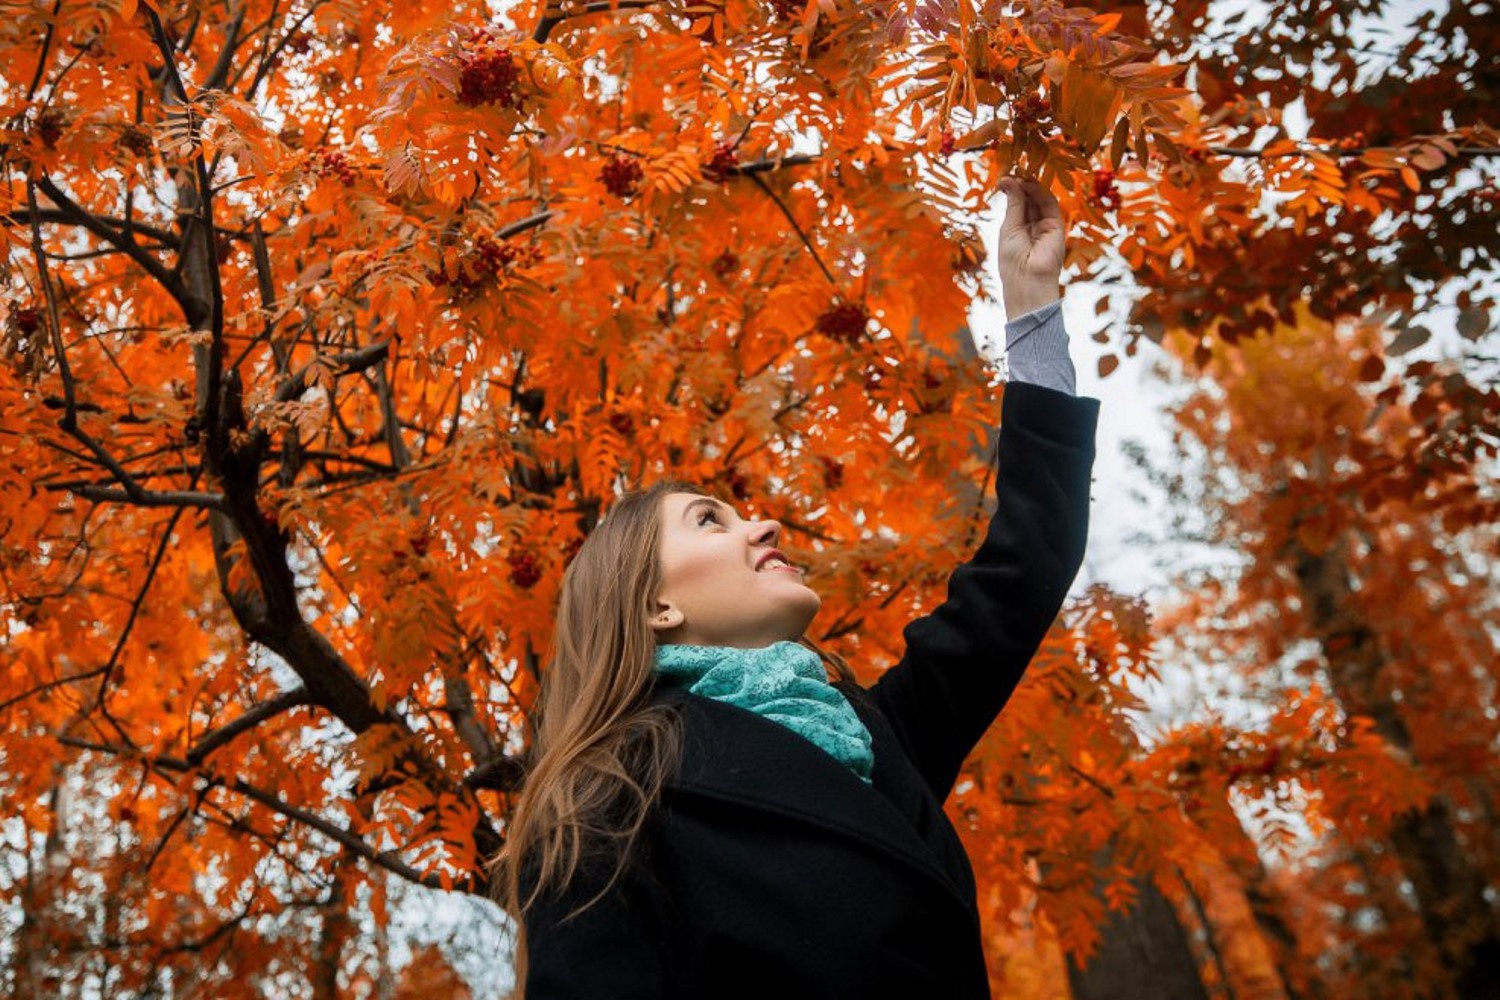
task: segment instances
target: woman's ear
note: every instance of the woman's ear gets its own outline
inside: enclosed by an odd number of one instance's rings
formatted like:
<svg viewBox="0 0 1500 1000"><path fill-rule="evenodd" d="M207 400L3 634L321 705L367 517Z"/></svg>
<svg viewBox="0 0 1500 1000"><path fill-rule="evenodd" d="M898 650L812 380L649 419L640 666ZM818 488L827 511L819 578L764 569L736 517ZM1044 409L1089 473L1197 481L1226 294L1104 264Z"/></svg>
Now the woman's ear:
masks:
<svg viewBox="0 0 1500 1000"><path fill-rule="evenodd" d="M684 616L681 610L669 602L657 600L657 612L650 620L651 627L658 633L667 632L680 626L684 620Z"/></svg>

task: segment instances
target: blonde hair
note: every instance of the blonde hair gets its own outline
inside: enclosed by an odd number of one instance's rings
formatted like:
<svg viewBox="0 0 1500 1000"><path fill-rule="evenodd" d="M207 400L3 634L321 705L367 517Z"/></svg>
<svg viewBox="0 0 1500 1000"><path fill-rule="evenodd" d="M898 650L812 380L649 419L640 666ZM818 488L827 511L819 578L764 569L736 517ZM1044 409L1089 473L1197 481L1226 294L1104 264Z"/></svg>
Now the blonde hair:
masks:
<svg viewBox="0 0 1500 1000"><path fill-rule="evenodd" d="M669 493L711 494L696 485L668 480L622 496L588 537L564 573L551 647L531 719L530 764L507 825L506 842L490 863L491 893L521 927L516 958L517 1000L523 996L526 960L524 915L547 889L564 887L585 863L604 862L613 869L601 890L567 916L582 912L605 895L629 864L636 840L666 782L680 763L681 736L675 712L649 703L658 640L648 622L662 584L660 502ZM803 637L800 642L814 650L842 681L855 681L847 663ZM525 900L520 899L523 871L533 884Z"/></svg>

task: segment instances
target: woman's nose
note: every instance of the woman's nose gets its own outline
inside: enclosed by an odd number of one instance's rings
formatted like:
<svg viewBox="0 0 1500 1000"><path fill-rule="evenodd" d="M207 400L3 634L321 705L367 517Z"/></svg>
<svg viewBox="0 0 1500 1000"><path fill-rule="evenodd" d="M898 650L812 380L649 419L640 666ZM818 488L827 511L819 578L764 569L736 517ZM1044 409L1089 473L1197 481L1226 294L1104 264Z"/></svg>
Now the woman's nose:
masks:
<svg viewBox="0 0 1500 1000"><path fill-rule="evenodd" d="M768 542L773 548L779 540L781 526L774 520L755 521L752 535L754 544L764 544Z"/></svg>

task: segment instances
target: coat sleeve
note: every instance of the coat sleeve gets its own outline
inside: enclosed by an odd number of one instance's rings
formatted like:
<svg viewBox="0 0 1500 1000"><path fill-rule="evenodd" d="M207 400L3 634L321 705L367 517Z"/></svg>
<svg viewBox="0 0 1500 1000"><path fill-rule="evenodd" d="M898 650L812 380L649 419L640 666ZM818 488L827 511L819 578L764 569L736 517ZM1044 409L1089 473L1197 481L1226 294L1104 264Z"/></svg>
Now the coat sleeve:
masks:
<svg viewBox="0 0 1500 1000"><path fill-rule="evenodd" d="M870 690L914 765L940 801L948 797L964 760L1007 701L1056 616L1082 561L1087 533L1089 492L1099 402L1035 385L1010 382L1003 397L996 486L998 505L979 551L950 575L945 602L905 627L903 659L879 678Z"/></svg>
<svg viewBox="0 0 1500 1000"><path fill-rule="evenodd" d="M562 891L543 893L525 914L525 944L527 956L525 997L529 1000L571 1000L588 997L608 997L614 1000L660 1000L668 995L669 936L663 925L661 900L641 882L637 871L624 873L604 895L582 912L572 916L575 909L595 896L606 880L583 872ZM524 876L521 884L523 899L535 883Z"/></svg>

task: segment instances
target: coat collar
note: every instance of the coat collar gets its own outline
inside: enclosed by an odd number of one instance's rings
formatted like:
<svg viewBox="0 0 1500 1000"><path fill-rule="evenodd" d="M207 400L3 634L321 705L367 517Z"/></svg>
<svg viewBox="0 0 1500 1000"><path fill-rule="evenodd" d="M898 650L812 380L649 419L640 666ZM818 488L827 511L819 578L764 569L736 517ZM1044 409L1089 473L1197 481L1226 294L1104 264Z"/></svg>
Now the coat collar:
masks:
<svg viewBox="0 0 1500 1000"><path fill-rule="evenodd" d="M857 696L848 699L871 731L874 766L871 785L866 785L849 768L801 736L747 709L700 696L672 684L658 684L651 697L652 704L676 706L681 716L684 739L681 768L665 784L674 790L767 810L861 842L930 879L971 914L973 906L895 804L910 796L911 790L898 788L897 758L903 753L883 719L871 717L877 712Z"/></svg>

